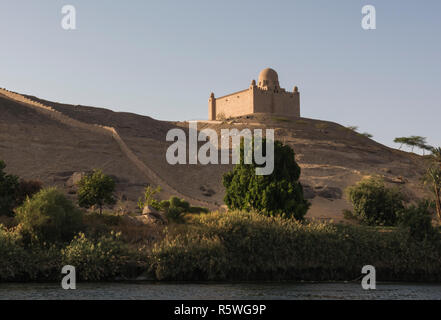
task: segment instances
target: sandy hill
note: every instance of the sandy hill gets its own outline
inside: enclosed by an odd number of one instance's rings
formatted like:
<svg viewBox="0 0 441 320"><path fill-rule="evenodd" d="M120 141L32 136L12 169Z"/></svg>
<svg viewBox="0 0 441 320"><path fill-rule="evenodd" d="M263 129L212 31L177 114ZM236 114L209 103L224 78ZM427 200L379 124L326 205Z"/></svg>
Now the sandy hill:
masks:
<svg viewBox="0 0 441 320"><path fill-rule="evenodd" d="M221 181L222 174L231 169L232 165L170 165L166 162L165 155L170 142L166 142L165 136L169 129L177 127L188 128L188 123L160 121L144 116L129 113L115 112L101 108L67 105L43 100L30 96L24 96L0 89L0 156L8 165L7 170L28 179L39 179L46 185L56 185L72 193L72 175L77 172L86 172L96 168L101 168L117 180L117 194L122 199L127 199L129 206L134 207L137 199L142 193L144 186L161 184L164 189L163 198L175 194L182 196L196 204L217 208L223 204L224 190ZM423 170L424 159L417 155L389 148L333 122L301 118L290 118L257 114L235 118L222 122L210 121L198 123L198 129L211 128L216 130L236 128L274 128L277 139L293 147L302 170L301 180L312 206L308 215L312 217L342 219L342 209L350 207L344 197L344 189L368 175L382 175L391 184L399 185L412 198L421 197L424 193L420 180Z"/></svg>

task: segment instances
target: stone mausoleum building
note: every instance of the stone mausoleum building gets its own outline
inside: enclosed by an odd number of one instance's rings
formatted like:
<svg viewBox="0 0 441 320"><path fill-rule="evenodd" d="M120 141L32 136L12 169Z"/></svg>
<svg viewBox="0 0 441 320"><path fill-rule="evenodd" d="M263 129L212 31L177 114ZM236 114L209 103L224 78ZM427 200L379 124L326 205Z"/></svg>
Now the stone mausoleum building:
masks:
<svg viewBox="0 0 441 320"><path fill-rule="evenodd" d="M260 73L257 85L255 80L252 80L251 85L247 89L217 98L216 99L212 92L209 101L209 120L216 120L256 113L266 113L289 116L300 117L300 95L297 86L294 87L293 92L289 92L279 86L278 75L276 71L270 68L266 68Z"/></svg>

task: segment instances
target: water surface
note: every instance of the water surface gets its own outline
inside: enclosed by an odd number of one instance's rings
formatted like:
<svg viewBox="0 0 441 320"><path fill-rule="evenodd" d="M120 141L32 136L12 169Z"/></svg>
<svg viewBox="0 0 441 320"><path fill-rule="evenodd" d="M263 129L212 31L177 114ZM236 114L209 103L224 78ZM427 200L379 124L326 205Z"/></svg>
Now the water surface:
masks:
<svg viewBox="0 0 441 320"><path fill-rule="evenodd" d="M333 299L441 299L441 284L387 283L377 283L377 289L368 291L362 289L360 283L289 283L284 282L252 283L160 283L144 282L132 283L77 283L77 290L63 290L59 284L55 283L42 284L38 283L16 283L0 284L0 299L94 299L121 299L126 300L139 299L154 300L158 299L189 300L199 299L218 300L233 299L231 300L250 299L264 300L269 299L294 299L298 300Z"/></svg>

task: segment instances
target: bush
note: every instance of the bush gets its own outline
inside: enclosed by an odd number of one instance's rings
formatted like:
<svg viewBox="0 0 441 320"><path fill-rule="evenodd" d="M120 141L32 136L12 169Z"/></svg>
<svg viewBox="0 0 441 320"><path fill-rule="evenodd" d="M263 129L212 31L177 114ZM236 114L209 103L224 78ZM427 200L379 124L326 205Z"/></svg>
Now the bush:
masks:
<svg viewBox="0 0 441 320"><path fill-rule="evenodd" d="M169 221L180 222L184 222L184 214L189 213L207 213L210 211L206 208L202 207L193 207L186 201L177 197L173 196L168 200L164 200L159 203L159 209L165 212L166 216Z"/></svg>
<svg viewBox="0 0 441 320"><path fill-rule="evenodd" d="M220 239L216 237L208 237L202 236L192 233L185 233L174 236L168 236L162 241L154 246L150 259L150 267L149 271L153 273L157 279L190 280L217 280L226 278L228 270L226 267L228 264L226 250Z"/></svg>
<svg viewBox="0 0 441 320"><path fill-rule="evenodd" d="M284 145L278 141L274 141L274 171L269 175L257 175L255 170L258 166L253 160L253 164L244 164L244 156L241 156L240 164L237 164L231 172L226 173L223 177L223 183L226 189L226 194L224 200L229 209L236 210L255 211L270 216L280 215L284 217L293 217L297 219L303 219L310 205L304 198L302 185L298 182L300 175L301 169L296 162L294 151L288 146ZM241 145L241 155L244 154L244 142ZM265 153L266 143L263 139L263 153Z"/></svg>
<svg viewBox="0 0 441 320"><path fill-rule="evenodd" d="M60 254L58 249L54 246L50 245L45 247L35 246L25 248L18 228L15 230L8 230L0 225L0 281L37 281L58 279L61 270L60 261Z"/></svg>
<svg viewBox="0 0 441 320"><path fill-rule="evenodd" d="M4 172L6 165L1 159L0 161L0 215L5 215L12 216L14 207L15 207L17 195L19 187L18 177L13 175L9 175Z"/></svg>
<svg viewBox="0 0 441 320"><path fill-rule="evenodd" d="M77 274L81 280L92 281L112 279L121 274L128 266L131 260L131 254L126 245L119 239L121 234L112 232L107 236L103 236L96 240L88 239L83 232L75 237L72 241L66 248L62 250L62 261L64 265L72 265L76 267Z"/></svg>
<svg viewBox="0 0 441 320"><path fill-rule="evenodd" d="M346 192L354 208L354 213L363 224L374 226L377 225L391 226L396 224L398 212L404 209L404 197L398 188L387 188L381 178L368 178L370 179L363 180L354 186L347 188Z"/></svg>
<svg viewBox="0 0 441 320"><path fill-rule="evenodd" d="M431 207L432 206L431 201L420 201L417 205L413 205L401 211L398 216L398 225L403 229L409 232L410 236L420 241L426 238L432 238L435 234L435 230L432 225L432 215L433 215Z"/></svg>
<svg viewBox="0 0 441 320"><path fill-rule="evenodd" d="M93 206L98 206L100 210L100 214L102 212L103 205L107 204L111 205L115 203L116 201L113 195L115 188L115 184L114 180L110 177L105 175L101 170L96 170L91 174L87 175L81 179L78 185L78 202L81 207L89 208Z"/></svg>
<svg viewBox="0 0 441 320"><path fill-rule="evenodd" d="M21 229L22 234L30 241L35 240L39 242L48 242L52 243L60 241L70 241L75 234L81 229L82 223L82 212L74 206L74 204L69 200L59 191L55 188L49 188L41 191L36 194L31 198L26 200L23 205L16 210L16 217Z"/></svg>
<svg viewBox="0 0 441 320"><path fill-rule="evenodd" d="M17 273L21 268L22 264L26 261L26 252L20 245L16 234L10 232L2 225L0 225L0 280L6 280L13 279Z"/></svg>
<svg viewBox="0 0 441 320"><path fill-rule="evenodd" d="M123 221L123 217L119 215L101 214L94 212L86 213L83 218L84 227L84 231L87 236L94 237L99 237L105 234L109 234L111 231L115 231L117 226Z"/></svg>
<svg viewBox="0 0 441 320"><path fill-rule="evenodd" d="M310 280L314 281L347 280L359 277L361 268L365 265L370 264L376 267L378 280L401 280L441 280L441 243L435 238L429 241L417 241L402 230L391 229L387 231L363 226L346 226L323 223L301 223L291 219L284 219L280 217L268 217L250 212L229 212L228 214L214 213L204 215L194 216L192 224L180 225L175 228L168 226L164 240L156 245L150 254L151 272L160 280Z"/></svg>
<svg viewBox="0 0 441 320"><path fill-rule="evenodd" d="M158 210L160 210L160 205L159 201L154 198L155 195L161 192L162 189L159 185L158 187L154 189L150 186L147 186L144 191L143 199L139 197L137 204L140 211L142 212L143 210L146 206L150 206Z"/></svg>

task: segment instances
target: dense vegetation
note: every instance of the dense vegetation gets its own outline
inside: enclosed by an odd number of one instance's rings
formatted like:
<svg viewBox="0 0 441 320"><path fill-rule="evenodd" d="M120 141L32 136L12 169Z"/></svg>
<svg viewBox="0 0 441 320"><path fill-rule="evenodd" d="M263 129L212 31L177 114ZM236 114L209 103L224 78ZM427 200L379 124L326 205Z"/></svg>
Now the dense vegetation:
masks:
<svg viewBox="0 0 441 320"><path fill-rule="evenodd" d="M267 217L250 212L232 212L228 214L215 213L195 217L191 227L177 230L168 229L165 238L153 248L150 260L150 267L157 279L173 279L218 280L233 279L238 280L261 279L267 280L282 279L305 280L351 280L357 278L363 265L370 264L376 266L378 278L382 280L440 280L441 254L440 240L438 235L431 239L417 240L405 229L377 229L368 227L350 226L316 223L301 223L292 219L285 219L278 217Z"/></svg>
<svg viewBox="0 0 441 320"><path fill-rule="evenodd" d="M195 214L186 224L172 224L159 231L156 239L149 242L147 234L139 244L124 236L124 231L106 231L107 222L101 221L106 226L98 233L95 225L86 225L84 230L67 243L34 244L26 248L18 228L12 230L0 229L0 281L33 280L59 280L61 267L66 264L76 265L79 279L92 281L122 278L135 278L141 274L153 280L352 280L359 277L362 266L368 264L376 266L378 280L423 281L441 280L441 242L438 231L433 230L432 237L416 237L408 228L392 228L380 229L371 227L338 225L323 223L309 223L278 217L268 217L251 212ZM124 222L119 219L111 229L120 230L124 228ZM106 214L95 216L102 219ZM133 230L128 230L129 237Z"/></svg>
<svg viewBox="0 0 441 320"><path fill-rule="evenodd" d="M274 171L269 175L257 175L256 170L257 166L254 157L251 164L246 164L244 160L244 156L241 156L240 163L236 165L232 171L225 174L223 178L223 183L226 190L226 194L224 200L229 209L237 210L254 211L269 216L274 216L279 215L287 218L292 217L299 220L303 219L310 205L304 198L302 186L299 181L301 170L295 160L295 154L291 147L284 145L278 141L274 141ZM266 146L265 140L262 141L263 154L266 154L265 146ZM244 155L244 142L241 143L241 155ZM254 143L252 143L253 155L254 153Z"/></svg>
<svg viewBox="0 0 441 320"><path fill-rule="evenodd" d="M409 205L398 189L388 188L381 179L375 178L365 180L347 190L354 207L354 216L361 225L340 225L303 220L308 204L303 197L299 181L300 169L295 162L293 150L276 143L277 147L274 176L255 176L254 165L239 164L224 179L229 188L228 200L231 207L239 206L242 210L232 210L227 213L211 212L204 208L190 206L188 202L176 197L160 201L154 198L160 189L146 188L143 199L139 199L139 210L149 205L165 217L169 224L140 223L131 214L117 215L109 211L103 212L102 208L105 203L112 203L114 182L98 170L81 181L82 192L78 194L81 204L100 208L99 213L79 208L61 192L53 188L38 190L42 186L37 182L19 182L18 177L4 174L4 163L0 162L0 203L15 215L6 219L7 226L0 225L0 281L37 281L60 280L62 265L75 265L79 280L91 281L125 279L180 280L351 280L360 276L361 267L368 264L376 266L378 280L423 281L441 281L441 234L432 224L433 210L439 205L430 199ZM438 181L428 175L429 186L437 196ZM441 162L434 155L431 167L437 170ZM6 197L4 190L14 190L14 197Z"/></svg>

